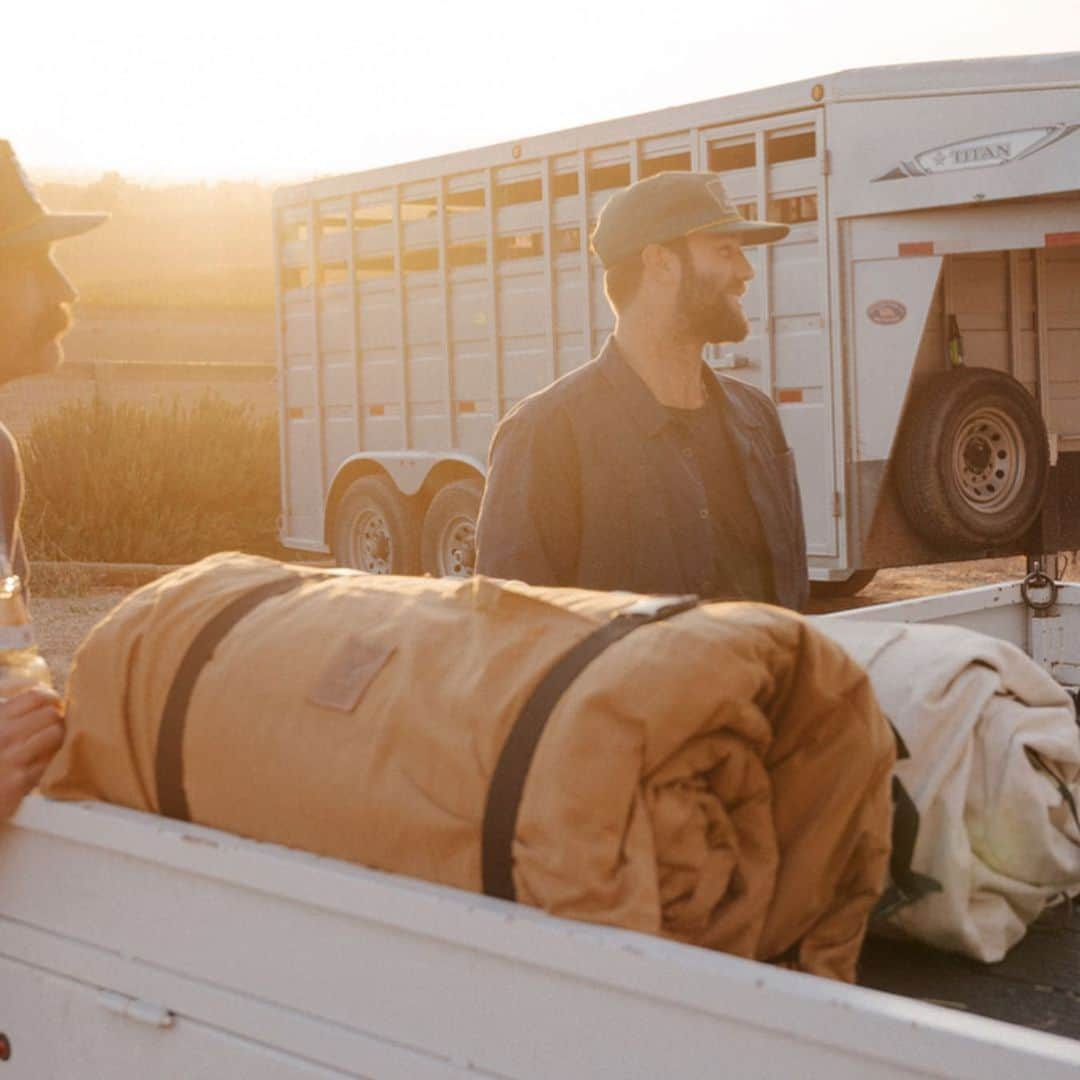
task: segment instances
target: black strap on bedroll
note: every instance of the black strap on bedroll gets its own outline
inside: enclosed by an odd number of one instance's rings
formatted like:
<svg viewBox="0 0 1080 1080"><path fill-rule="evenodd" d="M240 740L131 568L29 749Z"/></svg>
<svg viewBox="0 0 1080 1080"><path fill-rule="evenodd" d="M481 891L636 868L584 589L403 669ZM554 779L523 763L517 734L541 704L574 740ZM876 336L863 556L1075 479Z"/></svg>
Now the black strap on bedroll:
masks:
<svg viewBox="0 0 1080 1080"><path fill-rule="evenodd" d="M699 604L697 596L644 598L593 632L564 654L548 671L536 686L520 712L504 744L489 787L482 826L482 873L484 894L513 901L516 897L512 875L513 866L512 847L524 784L537 746L552 712L567 689L586 667L610 646L641 626L666 619Z"/></svg>
<svg viewBox="0 0 1080 1080"><path fill-rule="evenodd" d="M304 582L315 580L316 576L291 573L286 577L265 583L235 598L200 630L189 646L177 670L163 709L156 752L155 774L159 811L162 815L179 820L191 820L185 788L182 751L188 706L199 675L221 641L237 622L264 601L297 588Z"/></svg>

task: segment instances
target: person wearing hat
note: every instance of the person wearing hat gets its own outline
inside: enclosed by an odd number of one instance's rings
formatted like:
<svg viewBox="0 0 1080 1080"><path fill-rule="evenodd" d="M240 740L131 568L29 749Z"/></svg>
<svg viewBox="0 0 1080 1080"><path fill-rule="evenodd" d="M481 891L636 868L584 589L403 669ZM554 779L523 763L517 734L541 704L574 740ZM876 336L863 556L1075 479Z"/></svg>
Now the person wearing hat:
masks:
<svg viewBox="0 0 1080 1080"><path fill-rule="evenodd" d="M71 323L70 306L76 297L73 287L53 260L52 242L85 232L104 221L108 215L96 213L49 213L36 197L8 142L0 140L0 383L53 370L63 359L60 339ZM0 701L0 820L10 815L37 782L63 738L60 698L50 688L37 687ZM28 569L18 525L23 483L17 444L8 429L0 423L0 538L8 563L25 583Z"/></svg>
<svg viewBox="0 0 1080 1080"><path fill-rule="evenodd" d="M771 399L745 382L717 375L701 358L704 344L741 341L750 329L740 301L754 273L741 247L783 239L787 225L744 219L730 201L718 175L671 171L642 180L615 194L604 207L590 241L605 270L605 291L616 315L615 330L595 359L517 403L495 430L489 454L489 471L477 526L477 572L532 583L762 601L800 609L808 596L805 533L793 458Z"/></svg>

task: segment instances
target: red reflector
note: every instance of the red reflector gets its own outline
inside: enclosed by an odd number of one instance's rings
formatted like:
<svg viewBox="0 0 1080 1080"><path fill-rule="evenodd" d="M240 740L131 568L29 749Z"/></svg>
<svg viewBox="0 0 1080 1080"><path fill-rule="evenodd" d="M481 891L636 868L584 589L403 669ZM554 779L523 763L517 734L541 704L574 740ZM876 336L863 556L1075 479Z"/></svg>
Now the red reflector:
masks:
<svg viewBox="0 0 1080 1080"><path fill-rule="evenodd" d="M1080 245L1080 232L1076 231L1065 232L1045 234L1045 247L1059 247Z"/></svg>
<svg viewBox="0 0 1080 1080"><path fill-rule="evenodd" d="M458 409L459 413L476 413L476 405L474 401L468 400L463 400L458 402Z"/></svg>
<svg viewBox="0 0 1080 1080"><path fill-rule="evenodd" d="M924 241L922 242L914 242L900 243L898 246L898 253L900 257L930 255L934 254L934 241Z"/></svg>
<svg viewBox="0 0 1080 1080"><path fill-rule="evenodd" d="M803 389L780 389L776 391L776 398L779 403L798 403L803 401Z"/></svg>
<svg viewBox="0 0 1080 1080"><path fill-rule="evenodd" d="M382 416L385 412L385 406L381 404L374 404L369 406L369 414L373 416Z"/></svg>

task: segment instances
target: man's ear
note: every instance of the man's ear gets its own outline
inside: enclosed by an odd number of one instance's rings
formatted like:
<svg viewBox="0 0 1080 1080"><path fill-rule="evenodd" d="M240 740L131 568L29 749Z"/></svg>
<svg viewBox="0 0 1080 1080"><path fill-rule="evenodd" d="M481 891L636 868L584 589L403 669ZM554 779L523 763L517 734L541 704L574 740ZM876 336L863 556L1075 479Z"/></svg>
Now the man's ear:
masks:
<svg viewBox="0 0 1080 1080"><path fill-rule="evenodd" d="M669 279L679 273L680 267L679 259L671 249L661 244L649 244L641 251L641 257L646 275L651 277L655 280Z"/></svg>

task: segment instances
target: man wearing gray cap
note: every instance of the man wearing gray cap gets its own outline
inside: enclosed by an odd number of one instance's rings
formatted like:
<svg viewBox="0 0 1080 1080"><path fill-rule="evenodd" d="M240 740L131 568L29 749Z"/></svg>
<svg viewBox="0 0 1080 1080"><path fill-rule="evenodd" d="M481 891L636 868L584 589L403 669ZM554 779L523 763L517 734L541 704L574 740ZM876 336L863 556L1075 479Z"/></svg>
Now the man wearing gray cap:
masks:
<svg viewBox="0 0 1080 1080"><path fill-rule="evenodd" d="M515 405L495 431L478 527L477 572L534 583L764 601L799 609L808 595L804 523L793 461L771 399L745 382L716 375L701 357L705 343L742 341L750 329L740 301L753 272L741 245L776 242L788 233L787 225L744 219L730 201L717 174L663 172L620 191L603 207L591 244L605 268L605 291L616 315L616 328L597 358Z"/></svg>
<svg viewBox="0 0 1080 1080"><path fill-rule="evenodd" d="M52 242L81 233L104 221L107 214L51 214L39 203L8 142L0 140L0 384L22 376L48 372L63 360L60 339L70 324L69 307L77 295L52 258ZM10 815L37 782L64 735L58 695L46 687L36 687L0 701L0 820ZM25 581L27 566L18 525L22 496L22 474L16 442L6 427L0 424L0 541L14 571Z"/></svg>

